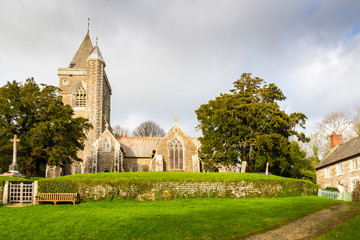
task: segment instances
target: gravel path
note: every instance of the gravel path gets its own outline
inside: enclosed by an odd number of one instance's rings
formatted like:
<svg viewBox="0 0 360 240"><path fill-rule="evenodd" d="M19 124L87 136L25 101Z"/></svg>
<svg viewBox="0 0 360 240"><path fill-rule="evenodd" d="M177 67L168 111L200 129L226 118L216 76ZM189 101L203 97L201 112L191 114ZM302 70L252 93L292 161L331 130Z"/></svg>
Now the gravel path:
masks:
<svg viewBox="0 0 360 240"><path fill-rule="evenodd" d="M346 203L344 204L337 204L329 208L312 214L298 219L285 225L279 227L275 229L257 235L249 236L244 239L253 240L271 240L275 239L277 240L310 239L314 239L320 236L341 223L353 217L359 213L359 205L352 203Z"/></svg>

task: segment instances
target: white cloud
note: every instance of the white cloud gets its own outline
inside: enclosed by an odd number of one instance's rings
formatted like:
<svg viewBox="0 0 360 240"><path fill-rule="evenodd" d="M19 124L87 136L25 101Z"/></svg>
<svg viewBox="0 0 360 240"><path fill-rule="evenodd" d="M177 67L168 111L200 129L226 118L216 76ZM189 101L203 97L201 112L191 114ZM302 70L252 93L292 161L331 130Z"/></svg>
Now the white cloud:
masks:
<svg viewBox="0 0 360 240"><path fill-rule="evenodd" d="M244 72L251 72L269 82L275 82L284 92L288 99L283 105L289 112L304 112L309 118L309 126L328 113L357 105L359 101L357 95L359 69L357 65L360 50L358 33L360 18L358 1L321 0L317 1L230 1L205 0L163 1L159 0L143 1L36 1L2 0L0 6L0 86L10 79L23 80L33 75L36 81L58 85L57 68L67 67L85 35L87 28L87 18L91 17L90 32L93 43L99 36L99 45L107 65L106 70L113 89L111 125L120 124L130 129L147 120L154 120L167 131L173 126L175 117L181 119L179 123L190 136L198 136L195 110L203 103L232 88L232 83Z"/></svg>

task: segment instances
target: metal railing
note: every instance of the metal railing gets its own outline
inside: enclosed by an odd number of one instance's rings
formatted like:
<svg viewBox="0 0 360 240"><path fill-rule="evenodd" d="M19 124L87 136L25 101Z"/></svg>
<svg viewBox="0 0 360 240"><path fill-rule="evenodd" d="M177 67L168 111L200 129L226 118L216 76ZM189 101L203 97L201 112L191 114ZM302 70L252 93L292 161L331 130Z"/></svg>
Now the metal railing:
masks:
<svg viewBox="0 0 360 240"><path fill-rule="evenodd" d="M320 197L324 197L334 199L348 201L352 201L352 193L350 192L339 192L326 190L320 189L318 191L318 196Z"/></svg>

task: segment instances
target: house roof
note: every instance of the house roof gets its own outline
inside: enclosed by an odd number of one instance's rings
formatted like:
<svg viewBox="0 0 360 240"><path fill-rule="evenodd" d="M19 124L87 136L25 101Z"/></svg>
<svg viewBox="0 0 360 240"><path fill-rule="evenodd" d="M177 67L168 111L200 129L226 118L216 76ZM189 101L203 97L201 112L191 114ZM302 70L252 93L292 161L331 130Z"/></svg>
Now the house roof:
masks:
<svg viewBox="0 0 360 240"><path fill-rule="evenodd" d="M317 166L316 169L318 169L335 163L360 154L360 136L349 141L339 145L332 150Z"/></svg>
<svg viewBox="0 0 360 240"><path fill-rule="evenodd" d="M84 39L76 53L71 62L69 66L69 68L81 69L85 69L86 67L86 61L90 54L93 50L93 46L89 35L89 31L88 31Z"/></svg>
<svg viewBox="0 0 360 240"><path fill-rule="evenodd" d="M121 137L120 136L119 141L123 150L125 154L125 157L136 157L143 158L141 157L151 158L152 156L153 151L158 143L162 138L163 137Z"/></svg>

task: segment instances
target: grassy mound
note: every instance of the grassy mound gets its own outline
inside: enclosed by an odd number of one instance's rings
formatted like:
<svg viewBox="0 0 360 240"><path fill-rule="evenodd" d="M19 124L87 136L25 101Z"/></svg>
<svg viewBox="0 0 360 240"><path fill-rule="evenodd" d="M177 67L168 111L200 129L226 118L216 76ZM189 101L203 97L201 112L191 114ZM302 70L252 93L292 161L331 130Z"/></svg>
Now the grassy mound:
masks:
<svg viewBox="0 0 360 240"><path fill-rule="evenodd" d="M14 177L0 176L0 182L5 181L17 181L22 182L27 181L31 181L43 179L44 178L35 178L25 179L27 178Z"/></svg>
<svg viewBox="0 0 360 240"><path fill-rule="evenodd" d="M121 182L140 182L144 181L161 182L227 182L250 181L306 181L297 179L287 178L272 175L268 175L245 173L204 173L182 172L125 172L123 173L104 173L86 174L70 175L52 179L43 179L46 180L68 180L84 182Z"/></svg>

